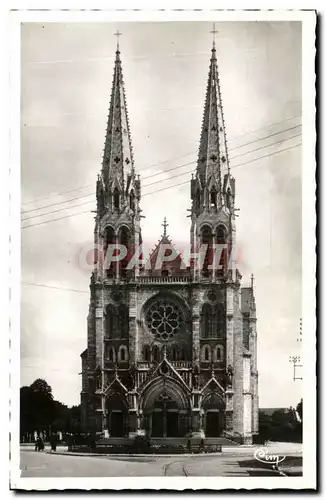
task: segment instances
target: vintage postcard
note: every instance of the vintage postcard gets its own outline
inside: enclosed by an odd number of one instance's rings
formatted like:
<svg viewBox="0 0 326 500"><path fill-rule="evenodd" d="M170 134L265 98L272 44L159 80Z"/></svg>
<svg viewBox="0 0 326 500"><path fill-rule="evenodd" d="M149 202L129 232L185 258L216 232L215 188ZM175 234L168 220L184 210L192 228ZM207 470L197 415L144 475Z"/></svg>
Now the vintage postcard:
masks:
<svg viewBox="0 0 326 500"><path fill-rule="evenodd" d="M10 14L10 154L12 221L11 346L11 488L24 490L107 489L316 489L316 481L315 170L315 46L316 12L295 10L243 11L17 10Z"/></svg>

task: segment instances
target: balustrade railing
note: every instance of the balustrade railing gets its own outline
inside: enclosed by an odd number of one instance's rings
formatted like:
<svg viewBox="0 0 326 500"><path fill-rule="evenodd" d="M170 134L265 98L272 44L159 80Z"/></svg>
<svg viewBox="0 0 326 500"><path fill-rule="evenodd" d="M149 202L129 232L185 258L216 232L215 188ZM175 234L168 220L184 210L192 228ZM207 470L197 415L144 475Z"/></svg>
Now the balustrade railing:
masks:
<svg viewBox="0 0 326 500"><path fill-rule="evenodd" d="M137 365L138 369L145 370L151 368L154 364L155 363L145 362L138 362Z"/></svg>
<svg viewBox="0 0 326 500"><path fill-rule="evenodd" d="M190 276L138 276L135 280L136 282L141 283L181 283L190 282L191 279Z"/></svg>
<svg viewBox="0 0 326 500"><path fill-rule="evenodd" d="M188 361L172 361L168 360L174 368L178 370L183 369L190 369L192 365L192 363ZM147 370L157 366L157 362L138 362L137 365L138 369L143 370Z"/></svg>
<svg viewBox="0 0 326 500"><path fill-rule="evenodd" d="M192 365L192 363L191 362L183 361L174 361L170 363L172 364L172 366L177 369L190 369Z"/></svg>
<svg viewBox="0 0 326 500"><path fill-rule="evenodd" d="M104 281L110 284L120 284L120 285L128 283L139 284L154 284L167 283L171 284L194 283L201 282L205 283L209 283L219 281L224 281L227 279L227 275L219 276L211 276L203 277L202 275L198 276L194 275L176 276L127 276L114 276L105 272L103 276L99 275L98 273L94 274L94 282L97 283Z"/></svg>

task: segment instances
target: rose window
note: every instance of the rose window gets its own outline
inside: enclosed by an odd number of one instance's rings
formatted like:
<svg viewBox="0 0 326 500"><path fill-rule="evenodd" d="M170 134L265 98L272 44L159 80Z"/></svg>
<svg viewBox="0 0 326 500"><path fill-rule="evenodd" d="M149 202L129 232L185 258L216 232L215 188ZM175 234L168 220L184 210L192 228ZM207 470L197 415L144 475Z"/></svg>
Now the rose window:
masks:
<svg viewBox="0 0 326 500"><path fill-rule="evenodd" d="M169 301L163 300L158 300L151 305L147 311L145 317L147 326L153 335L155 335L158 340L170 340L175 334L179 333L183 319L182 313L179 307Z"/></svg>

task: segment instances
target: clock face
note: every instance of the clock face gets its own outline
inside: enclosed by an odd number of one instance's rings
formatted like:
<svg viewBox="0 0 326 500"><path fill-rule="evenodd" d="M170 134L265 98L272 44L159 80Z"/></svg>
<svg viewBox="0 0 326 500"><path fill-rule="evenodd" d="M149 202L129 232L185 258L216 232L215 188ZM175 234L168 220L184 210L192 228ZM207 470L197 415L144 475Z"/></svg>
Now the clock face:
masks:
<svg viewBox="0 0 326 500"><path fill-rule="evenodd" d="M171 339L180 332L183 321L183 314L181 309L173 302L166 299L158 299L152 303L145 313L145 321L148 328L155 337L159 340L167 341Z"/></svg>

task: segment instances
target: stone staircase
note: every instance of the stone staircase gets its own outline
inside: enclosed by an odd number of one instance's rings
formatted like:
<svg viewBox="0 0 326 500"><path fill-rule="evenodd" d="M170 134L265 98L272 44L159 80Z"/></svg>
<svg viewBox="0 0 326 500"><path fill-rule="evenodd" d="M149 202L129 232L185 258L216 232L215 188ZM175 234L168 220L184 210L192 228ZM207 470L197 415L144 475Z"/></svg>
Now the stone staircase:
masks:
<svg viewBox="0 0 326 500"><path fill-rule="evenodd" d="M236 447L240 444L230 439L223 437L208 437L204 439L205 446L206 445L220 445L223 447Z"/></svg>

